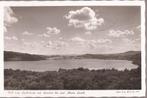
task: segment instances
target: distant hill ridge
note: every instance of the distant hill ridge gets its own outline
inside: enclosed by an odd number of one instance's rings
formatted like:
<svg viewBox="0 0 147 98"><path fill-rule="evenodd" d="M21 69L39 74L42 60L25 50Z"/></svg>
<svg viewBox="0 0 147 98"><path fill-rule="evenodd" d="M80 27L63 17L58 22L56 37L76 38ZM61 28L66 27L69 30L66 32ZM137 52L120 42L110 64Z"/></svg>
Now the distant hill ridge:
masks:
<svg viewBox="0 0 147 98"><path fill-rule="evenodd" d="M129 60L134 61L132 62L138 65L141 65L141 51L130 51L122 53L110 54L91 54L75 55L53 55L49 56L41 55L32 54L24 53L9 51L4 51L4 61L36 61L40 60L53 59L107 59L122 60Z"/></svg>
<svg viewBox="0 0 147 98"><path fill-rule="evenodd" d="M130 51L122 53L110 54L87 54L79 56L80 57L93 58L106 59L126 59L126 58L130 59L134 57L136 55L142 54L141 53L141 51Z"/></svg>
<svg viewBox="0 0 147 98"><path fill-rule="evenodd" d="M24 53L16 52L10 51L4 51L4 61L33 61L44 60L48 57L43 55L39 55Z"/></svg>

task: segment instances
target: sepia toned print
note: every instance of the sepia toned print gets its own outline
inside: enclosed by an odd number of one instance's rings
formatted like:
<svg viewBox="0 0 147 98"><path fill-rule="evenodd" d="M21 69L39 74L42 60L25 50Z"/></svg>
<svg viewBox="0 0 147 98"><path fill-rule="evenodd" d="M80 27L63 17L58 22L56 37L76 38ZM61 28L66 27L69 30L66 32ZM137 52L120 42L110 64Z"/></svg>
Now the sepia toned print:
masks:
<svg viewBox="0 0 147 98"><path fill-rule="evenodd" d="M42 89L101 89L141 89L141 55L140 49L141 42L140 33L140 7L135 6L119 7L106 7L104 6L100 7L96 6L90 7L89 6L85 7L80 6L76 7L59 7L6 7L5 10L4 24L5 26L5 50L4 54L5 66L5 89L19 89Z"/></svg>
<svg viewBox="0 0 147 98"><path fill-rule="evenodd" d="M119 97L127 95L131 93L143 95L144 85L143 69L144 67L144 38L142 12L142 6L138 5L113 6L111 5L78 5L68 5L68 3L64 6L54 4L51 6L43 5L29 6L4 6L3 19L4 43L3 60L4 64L3 68L4 74L4 79L3 88L5 93L9 95L19 95L19 97L33 94L37 96L42 95L42 97L50 96L57 97L64 95L70 97L75 96L79 97L89 95L89 97L103 96L106 91L110 96L110 92L114 93L114 96L119 95Z"/></svg>

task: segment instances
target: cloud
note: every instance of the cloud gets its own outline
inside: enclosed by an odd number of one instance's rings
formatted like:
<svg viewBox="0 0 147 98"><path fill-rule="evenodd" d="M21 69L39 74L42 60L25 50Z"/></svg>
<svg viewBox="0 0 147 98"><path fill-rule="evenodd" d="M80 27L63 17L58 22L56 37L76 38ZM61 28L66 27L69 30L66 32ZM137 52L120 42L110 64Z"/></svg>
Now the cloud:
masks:
<svg viewBox="0 0 147 98"><path fill-rule="evenodd" d="M16 16L15 18L15 13L13 11L10 7L5 7L4 10L4 32L7 32L7 27L8 27L17 22L18 22L18 18Z"/></svg>
<svg viewBox="0 0 147 98"><path fill-rule="evenodd" d="M41 34L37 35L40 37L48 37L46 38L50 37L50 35L46 33Z"/></svg>
<svg viewBox="0 0 147 98"><path fill-rule="evenodd" d="M24 46L33 47L35 45L33 43L27 42L23 42Z"/></svg>
<svg viewBox="0 0 147 98"><path fill-rule="evenodd" d="M126 38L121 39L123 40L123 42L130 44L130 43L133 44L135 42L133 40Z"/></svg>
<svg viewBox="0 0 147 98"><path fill-rule="evenodd" d="M85 47L87 43L87 41L86 40L82 38L77 36L78 37L76 37L71 38L70 42L71 41L75 44L77 45L75 46L81 47Z"/></svg>
<svg viewBox="0 0 147 98"><path fill-rule="evenodd" d="M5 36L4 39L9 40L17 40L19 39L15 36L9 37L10 36Z"/></svg>
<svg viewBox="0 0 147 98"><path fill-rule="evenodd" d="M122 40L125 46L123 47L127 47L128 50L141 50L141 40L139 39L135 39L123 38Z"/></svg>
<svg viewBox="0 0 147 98"><path fill-rule="evenodd" d="M53 49L59 49L64 48L68 46L68 43L67 43L63 41L48 41L45 45L45 47Z"/></svg>
<svg viewBox="0 0 147 98"><path fill-rule="evenodd" d="M63 40L63 37L59 37L59 40Z"/></svg>
<svg viewBox="0 0 147 98"><path fill-rule="evenodd" d="M82 38L78 37L74 37L70 40L72 41L79 42L84 42L86 41Z"/></svg>
<svg viewBox="0 0 147 98"><path fill-rule="evenodd" d="M99 44L104 43L111 43L113 42L109 39L102 39L90 40L86 40L80 37L74 37L70 40L73 41L80 42L84 42L88 43L86 42L95 43L101 43Z"/></svg>
<svg viewBox="0 0 147 98"><path fill-rule="evenodd" d="M69 20L69 21L68 25L70 26L74 26L76 28L85 28L87 30L92 30L96 29L96 28L104 23L104 19L102 18L98 18L97 19L96 14L93 9L92 9L88 7L84 7L80 9L75 11L69 11L69 12L66 16L65 14L65 18Z"/></svg>
<svg viewBox="0 0 147 98"><path fill-rule="evenodd" d="M53 27L47 27L46 30L47 28L47 32L45 33L50 34L55 34L55 35L60 33L60 29L59 29L55 27L51 28Z"/></svg>
<svg viewBox="0 0 147 98"><path fill-rule="evenodd" d="M37 35L40 37L47 37L47 38L51 36L52 35L56 35L60 33L61 32L60 29L59 29L55 27L46 27L47 32L46 32L42 34Z"/></svg>
<svg viewBox="0 0 147 98"><path fill-rule="evenodd" d="M98 38L97 43L102 43L100 44L105 43L111 43L113 42L109 39L99 39Z"/></svg>
<svg viewBox="0 0 147 98"><path fill-rule="evenodd" d="M87 35L91 35L93 33L89 31L88 31L84 33Z"/></svg>
<svg viewBox="0 0 147 98"><path fill-rule="evenodd" d="M139 25L135 28L140 31L141 31L141 25Z"/></svg>
<svg viewBox="0 0 147 98"><path fill-rule="evenodd" d="M119 30L115 30L111 29L113 30L109 30L108 36L116 37L120 37L128 35L133 35L134 33L134 31L130 30L132 31L128 30L124 30L124 31Z"/></svg>
<svg viewBox="0 0 147 98"><path fill-rule="evenodd" d="M86 40L80 37L74 37L70 40L77 43L75 44L77 44L81 47L95 48L99 47L99 45L105 44L109 44L113 42L109 39L100 39L90 40Z"/></svg>
<svg viewBox="0 0 147 98"><path fill-rule="evenodd" d="M39 42L33 41L29 41L25 39L21 39L23 46L24 48L28 47L26 48L37 48L38 50L38 46L39 48L41 44ZM42 42L42 41L41 40L41 42Z"/></svg>
<svg viewBox="0 0 147 98"><path fill-rule="evenodd" d="M26 31L21 34L26 35L32 35L34 34L27 31Z"/></svg>
<svg viewBox="0 0 147 98"><path fill-rule="evenodd" d="M92 49L99 48L101 47L109 44L113 42L109 39L98 39L96 40L90 40L84 41L86 42L82 44L85 45L87 47Z"/></svg>

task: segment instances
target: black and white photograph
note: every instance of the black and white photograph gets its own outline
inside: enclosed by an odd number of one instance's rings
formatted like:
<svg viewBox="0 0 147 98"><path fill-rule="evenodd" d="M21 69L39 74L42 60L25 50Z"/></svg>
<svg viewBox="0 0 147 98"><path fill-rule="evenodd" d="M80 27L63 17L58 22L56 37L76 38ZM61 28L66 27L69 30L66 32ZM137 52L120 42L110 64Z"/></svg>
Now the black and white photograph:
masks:
<svg viewBox="0 0 147 98"><path fill-rule="evenodd" d="M76 90L100 90L142 90L143 81L142 77L143 65L142 59L144 49L142 49L144 38L142 38L142 26L141 6L136 5L132 6L127 5L123 6L88 5L80 5L50 6L50 3L49 6L4 6L3 25L3 32L4 48L3 53L4 69L4 90L29 90L33 91L40 90Z"/></svg>

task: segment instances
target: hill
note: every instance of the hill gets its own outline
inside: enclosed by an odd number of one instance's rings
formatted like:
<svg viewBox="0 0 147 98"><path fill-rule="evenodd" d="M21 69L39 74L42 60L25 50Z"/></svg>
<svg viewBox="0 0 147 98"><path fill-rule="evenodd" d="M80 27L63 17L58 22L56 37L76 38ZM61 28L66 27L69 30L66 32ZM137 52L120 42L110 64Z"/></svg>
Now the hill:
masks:
<svg viewBox="0 0 147 98"><path fill-rule="evenodd" d="M4 51L4 61L36 61L40 60L53 59L105 59L120 60L128 60L133 61L134 64L141 65L141 51L130 51L122 53L112 54L92 54L76 55L52 55L48 56L42 55L38 55L23 53L8 51Z"/></svg>
<svg viewBox="0 0 147 98"><path fill-rule="evenodd" d="M44 60L48 57L43 55L38 55L23 53L16 52L8 51L4 51L4 61L33 61Z"/></svg>
<svg viewBox="0 0 147 98"><path fill-rule="evenodd" d="M86 58L101 59L108 59L123 60L128 60L133 61L134 64L141 65L141 51L128 51L128 52L113 54L88 54L82 55L77 57L80 58Z"/></svg>

